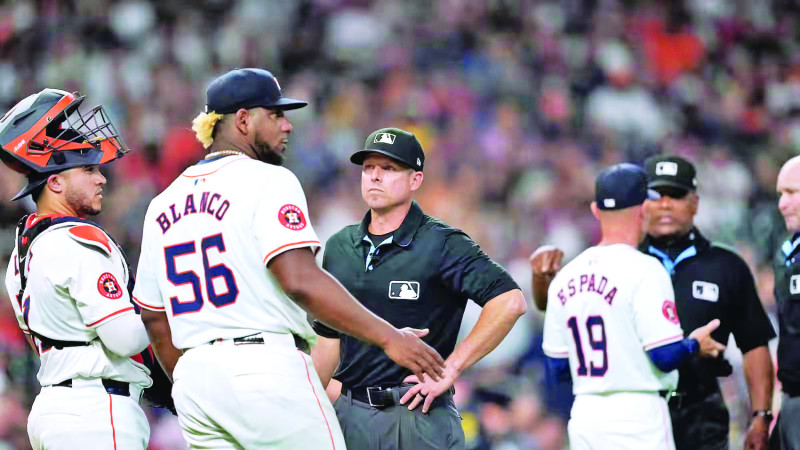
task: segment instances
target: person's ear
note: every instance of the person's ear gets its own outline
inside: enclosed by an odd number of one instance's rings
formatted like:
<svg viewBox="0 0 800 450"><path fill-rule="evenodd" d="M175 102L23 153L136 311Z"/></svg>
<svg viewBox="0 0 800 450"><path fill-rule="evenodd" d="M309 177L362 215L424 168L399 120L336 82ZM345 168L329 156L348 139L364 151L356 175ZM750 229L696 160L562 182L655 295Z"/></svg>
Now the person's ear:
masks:
<svg viewBox="0 0 800 450"><path fill-rule="evenodd" d="M694 215L697 213L699 204L699 196L695 191L688 193L689 196L688 200L691 213Z"/></svg>
<svg viewBox="0 0 800 450"><path fill-rule="evenodd" d="M234 126L240 133L244 135L248 134L250 125L253 119L250 113L247 109L241 108L234 113Z"/></svg>
<svg viewBox="0 0 800 450"><path fill-rule="evenodd" d="M419 171L415 171L412 176L411 179L411 192L415 191L419 189L423 181L424 177L423 172Z"/></svg>
<svg viewBox="0 0 800 450"><path fill-rule="evenodd" d="M592 201L590 205L590 208L592 213L595 218L599 220L600 219L599 214L599 210L595 201Z"/></svg>
<svg viewBox="0 0 800 450"><path fill-rule="evenodd" d="M49 190L55 193L60 193L64 191L66 187L66 178L60 173L58 174L54 174L49 176L46 182L46 185Z"/></svg>

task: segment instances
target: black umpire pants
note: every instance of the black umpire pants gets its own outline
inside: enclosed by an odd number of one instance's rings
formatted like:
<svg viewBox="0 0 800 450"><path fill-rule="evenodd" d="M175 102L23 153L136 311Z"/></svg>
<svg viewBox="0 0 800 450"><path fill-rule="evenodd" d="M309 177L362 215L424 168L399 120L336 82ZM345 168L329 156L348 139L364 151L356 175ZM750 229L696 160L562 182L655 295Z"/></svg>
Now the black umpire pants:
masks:
<svg viewBox="0 0 800 450"><path fill-rule="evenodd" d="M349 390L343 388L342 395L333 403L348 449L361 450L425 450L452 449L461 450L465 449L465 438L460 417L450 393L445 393L436 399L426 415L421 412L422 403L412 411L408 411L408 404L400 406L399 401L408 389L396 389L391 394L395 405L378 408L372 406L368 403L355 399Z"/></svg>
<svg viewBox="0 0 800 450"><path fill-rule="evenodd" d="M717 390L705 396L697 397L687 396L670 398L668 402L669 406L676 450L727 450L729 446L729 413L726 407L721 393Z"/></svg>

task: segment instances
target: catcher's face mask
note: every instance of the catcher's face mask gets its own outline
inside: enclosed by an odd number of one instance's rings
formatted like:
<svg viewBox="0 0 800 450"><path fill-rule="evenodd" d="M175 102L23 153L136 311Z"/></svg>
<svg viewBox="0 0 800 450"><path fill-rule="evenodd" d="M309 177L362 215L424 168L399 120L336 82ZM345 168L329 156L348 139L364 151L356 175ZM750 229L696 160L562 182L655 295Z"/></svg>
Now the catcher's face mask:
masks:
<svg viewBox="0 0 800 450"><path fill-rule="evenodd" d="M0 119L0 160L12 169L27 176L29 180L29 185L11 200L22 198L44 182L48 175L78 166L102 164L120 157L129 151L101 105L83 113L78 109L86 96L54 89L45 89L24 99L17 104Z"/></svg>

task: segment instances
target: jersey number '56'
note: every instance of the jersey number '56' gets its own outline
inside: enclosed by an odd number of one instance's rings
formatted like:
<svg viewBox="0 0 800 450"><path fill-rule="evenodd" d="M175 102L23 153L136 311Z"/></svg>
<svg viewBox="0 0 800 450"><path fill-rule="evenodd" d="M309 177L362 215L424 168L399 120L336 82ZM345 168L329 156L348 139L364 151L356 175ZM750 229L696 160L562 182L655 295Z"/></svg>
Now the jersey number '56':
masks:
<svg viewBox="0 0 800 450"><path fill-rule="evenodd" d="M216 248L220 254L225 252L225 245L221 233L201 239L200 250L202 254L203 268L203 281L194 270L182 272L176 272L176 258L197 253L195 241L165 247L164 252L166 260L167 278L176 286L191 284L193 291L194 299L189 301L180 301L176 295L170 298L173 316L186 313L199 311L203 307L204 301L202 286L204 283L208 301L218 308L229 305L235 302L239 292L233 273L225 264L210 266L208 252L212 248ZM223 277L227 289L224 293L218 294L214 286L213 279Z"/></svg>

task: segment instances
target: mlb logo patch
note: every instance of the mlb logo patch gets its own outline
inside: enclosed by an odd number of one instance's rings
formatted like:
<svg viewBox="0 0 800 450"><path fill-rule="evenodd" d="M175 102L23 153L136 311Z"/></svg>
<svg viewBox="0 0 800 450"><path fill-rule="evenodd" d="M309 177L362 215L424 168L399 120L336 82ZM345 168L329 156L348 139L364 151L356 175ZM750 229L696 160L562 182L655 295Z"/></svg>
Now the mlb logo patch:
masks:
<svg viewBox="0 0 800 450"><path fill-rule="evenodd" d="M661 175L676 176L678 172L678 164L674 162L668 161L658 162L655 169L655 175Z"/></svg>
<svg viewBox="0 0 800 450"><path fill-rule="evenodd" d="M793 295L800 293L800 275L794 275L790 278L789 287L790 293Z"/></svg>
<svg viewBox="0 0 800 450"><path fill-rule="evenodd" d="M419 282L413 281L391 281L389 287L389 298L391 299L414 300L419 300L420 289Z"/></svg>
<svg viewBox="0 0 800 450"><path fill-rule="evenodd" d="M395 140L396 136L396 135L389 133L379 133L375 136L374 141L374 143L378 143L393 144Z"/></svg>
<svg viewBox="0 0 800 450"><path fill-rule="evenodd" d="M719 295L719 289L718 285L709 282L701 281L694 281L692 287L693 297L697 299L707 301L714 302L718 301Z"/></svg>

